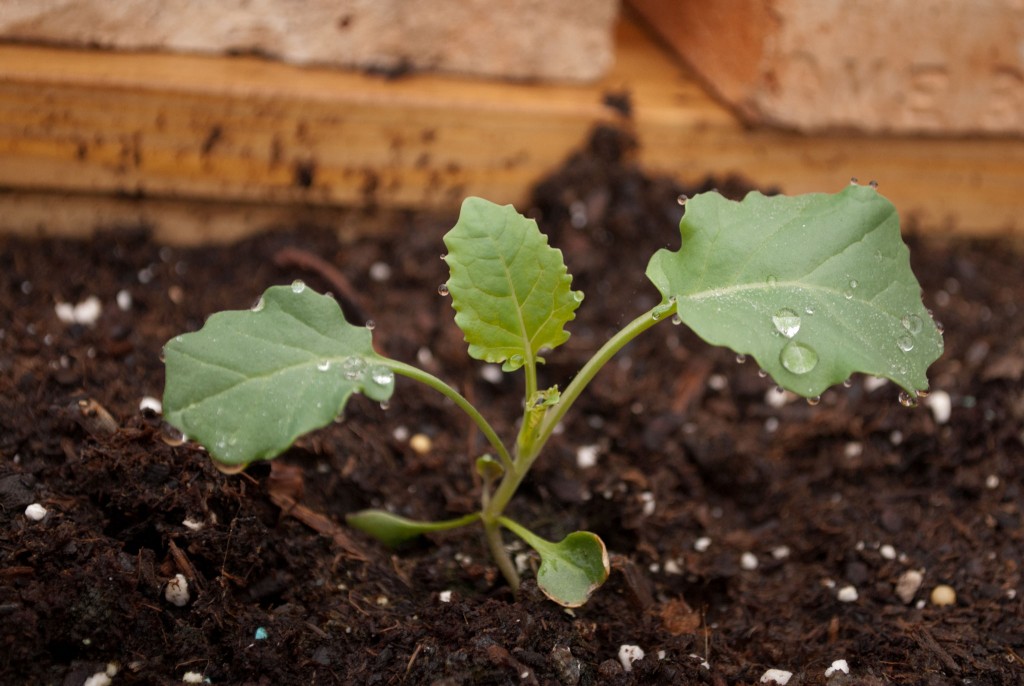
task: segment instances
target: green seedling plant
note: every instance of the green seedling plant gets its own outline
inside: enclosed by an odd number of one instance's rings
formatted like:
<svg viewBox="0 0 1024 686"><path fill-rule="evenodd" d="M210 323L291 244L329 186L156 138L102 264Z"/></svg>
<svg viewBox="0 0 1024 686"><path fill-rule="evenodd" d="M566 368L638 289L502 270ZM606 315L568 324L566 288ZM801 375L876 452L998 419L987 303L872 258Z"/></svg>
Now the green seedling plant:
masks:
<svg viewBox="0 0 1024 686"><path fill-rule="evenodd" d="M215 461L232 469L280 455L301 435L327 425L340 416L353 392L385 404L394 392L396 375L423 383L449 399L475 423L491 448L474 462L481 482L480 508L472 514L445 521L415 521L376 508L349 515L349 524L392 546L423 534L479 524L495 563L514 590L521 579L504 543L503 530L509 530L539 554L536 584L552 600L568 607L581 606L609 574L608 552L597 534L575 531L550 542L505 515L507 506L563 418L600 370L621 349L648 329L665 323L686 324L704 340L752 358L781 387L812 400L857 372L887 378L900 387L904 405L926 392L928 367L943 352L942 334L923 305L894 206L871 186L853 183L838 193L767 197L754 191L737 203L712 192L690 198L680 225L680 250L659 249L650 260L645 274L662 295L658 305L634 318L604 343L564 387L539 385L538 364L570 336L565 328L584 298L574 289L561 252L550 245L535 223L508 207L475 198L465 200L457 224L444 236L450 277L438 290L452 299L456 324L464 334L470 356L524 376L523 410L517 434L508 444L464 395L431 373L374 352L371 330L347 323L337 302L297 282L269 288L252 309L213 314L201 330L176 337L166 344L165 419L204 446Z"/></svg>

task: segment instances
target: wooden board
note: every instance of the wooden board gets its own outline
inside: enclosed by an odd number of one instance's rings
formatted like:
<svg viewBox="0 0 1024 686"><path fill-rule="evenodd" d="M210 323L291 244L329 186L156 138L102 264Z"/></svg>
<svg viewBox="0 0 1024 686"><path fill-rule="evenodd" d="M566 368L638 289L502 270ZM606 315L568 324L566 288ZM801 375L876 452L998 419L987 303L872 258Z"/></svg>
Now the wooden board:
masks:
<svg viewBox="0 0 1024 686"><path fill-rule="evenodd" d="M586 87L516 84L423 75L389 79L353 72L299 68L251 57L217 58L187 55L111 53L19 45L0 46L0 231L75 233L104 225L146 222L165 239L182 242L226 239L301 215L332 223L350 215L345 207L455 209L465 195L480 195L499 202L523 202L532 184L582 144L594 123L626 120L602 101L607 93L629 91L634 107L631 122L642 144L641 161L651 171L669 173L685 181L739 172L755 183L792 193L837 190L852 176L880 181L882 191L927 231L1024 234L1024 140L879 139L850 136L807 137L778 131L748 131L637 25L626 19L619 25L616 67L601 83Z"/></svg>

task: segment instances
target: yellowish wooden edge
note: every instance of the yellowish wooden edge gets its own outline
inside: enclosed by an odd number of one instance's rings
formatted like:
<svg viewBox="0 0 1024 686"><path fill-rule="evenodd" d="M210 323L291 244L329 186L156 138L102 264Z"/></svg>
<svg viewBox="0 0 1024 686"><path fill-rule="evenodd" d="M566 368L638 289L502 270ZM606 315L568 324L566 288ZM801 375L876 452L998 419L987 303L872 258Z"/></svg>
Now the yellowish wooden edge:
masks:
<svg viewBox="0 0 1024 686"><path fill-rule="evenodd" d="M300 68L250 57L218 58L188 55L114 53L0 44L0 231L74 233L143 219L169 240L189 242L231 237L307 215L335 223L350 207L454 209L465 195L480 195L499 202L523 203L532 184L559 165L598 122L614 121L632 127L641 143L640 162L649 170L693 183L709 175L741 174L755 184L794 193L838 190L853 176L880 181L881 191L922 230L955 233L1024 235L1024 140L876 138L839 135L808 137L780 131L748 131L637 25L626 19L618 27L617 64L602 82L586 87L503 83L422 74L389 80L354 72ZM629 92L634 112L629 120L602 102L606 94Z"/></svg>

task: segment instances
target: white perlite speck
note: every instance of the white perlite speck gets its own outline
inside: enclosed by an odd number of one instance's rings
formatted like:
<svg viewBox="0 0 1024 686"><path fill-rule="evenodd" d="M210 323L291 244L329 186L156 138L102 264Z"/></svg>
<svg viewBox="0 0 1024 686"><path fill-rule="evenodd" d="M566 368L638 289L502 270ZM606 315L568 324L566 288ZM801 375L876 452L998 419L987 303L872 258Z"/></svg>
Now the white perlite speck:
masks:
<svg viewBox="0 0 1024 686"><path fill-rule="evenodd" d="M39 503L32 503L26 507L24 514L29 519L33 521L41 521L47 514L47 509Z"/></svg>
<svg viewBox="0 0 1024 686"><path fill-rule="evenodd" d="M578 447L576 454L576 463L578 468L585 469L593 467L597 464L598 452L599 449L597 445L587 445Z"/></svg>
<svg viewBox="0 0 1024 686"><path fill-rule="evenodd" d="M440 591L438 597L439 601L443 603L450 603L452 596L452 591L450 590Z"/></svg>
<svg viewBox="0 0 1024 686"><path fill-rule="evenodd" d="M880 556L887 560L894 560L896 557L896 553L895 548L891 545L887 544L883 544L879 549Z"/></svg>
<svg viewBox="0 0 1024 686"><path fill-rule="evenodd" d="M183 607L188 604L190 597L187 580L183 574L179 573L169 581L165 587L164 596L168 602L178 607Z"/></svg>
<svg viewBox="0 0 1024 686"><path fill-rule="evenodd" d="M950 420L952 405L950 396L946 391L940 390L935 390L924 401L931 411L934 419L937 424L944 424Z"/></svg>
<svg viewBox="0 0 1024 686"><path fill-rule="evenodd" d="M792 672L780 669L772 668L767 670L760 678L760 683L770 683L774 682L780 686L785 686L789 681L792 676Z"/></svg>
<svg viewBox="0 0 1024 686"><path fill-rule="evenodd" d="M618 657L625 671L628 672L632 671L632 663L645 657L645 652L639 646L627 644L624 644L619 647Z"/></svg>
<svg viewBox="0 0 1024 686"><path fill-rule="evenodd" d="M694 543L694 550L698 552L705 552L710 546L712 542L711 537L699 537Z"/></svg>
<svg viewBox="0 0 1024 686"><path fill-rule="evenodd" d="M921 571L912 569L904 572L897 581L895 588L895 593L904 604L910 604L923 583L923 575Z"/></svg>
<svg viewBox="0 0 1024 686"><path fill-rule="evenodd" d="M504 379L504 374L501 369L501 367L495 364L489 364L482 367L480 371L480 377L485 381L492 384L498 384Z"/></svg>
<svg viewBox="0 0 1024 686"><path fill-rule="evenodd" d="M96 296L92 295L74 306L69 303L59 303L55 305L55 312L57 316L63 323L70 324L78 324L91 327L95 325L102 311L102 303Z"/></svg>
<svg viewBox="0 0 1024 686"><path fill-rule="evenodd" d="M741 556L740 564L743 569L750 571L758 569L759 564L757 556L751 552L744 552Z"/></svg>
<svg viewBox="0 0 1024 686"><path fill-rule="evenodd" d="M204 678L202 674L197 672L189 671L184 674L182 678L182 682L186 683L195 684L199 684L203 683Z"/></svg>
<svg viewBox="0 0 1024 686"><path fill-rule="evenodd" d="M848 663L844 658L833 662L831 666L825 670L824 674L827 679L837 672L841 672L848 675L850 670Z"/></svg>
<svg viewBox="0 0 1024 686"><path fill-rule="evenodd" d="M158 415L162 413L162 402L157 398L150 396L144 396L139 403L139 409L142 413L148 411Z"/></svg>
<svg viewBox="0 0 1024 686"><path fill-rule="evenodd" d="M839 601L848 603L857 601L859 597L857 589L851 585L846 585L839 589L836 596Z"/></svg>

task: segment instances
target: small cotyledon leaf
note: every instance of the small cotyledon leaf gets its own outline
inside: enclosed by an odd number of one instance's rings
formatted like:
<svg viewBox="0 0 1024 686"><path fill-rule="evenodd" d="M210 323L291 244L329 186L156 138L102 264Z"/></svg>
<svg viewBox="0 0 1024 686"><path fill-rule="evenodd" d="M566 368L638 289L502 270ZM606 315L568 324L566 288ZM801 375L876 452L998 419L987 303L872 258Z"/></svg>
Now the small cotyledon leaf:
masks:
<svg viewBox="0 0 1024 686"><path fill-rule="evenodd" d="M540 555L541 563L537 573L538 588L550 599L564 607L579 607L586 603L592 593L606 581L610 572L610 564L606 546L596 534L586 531L574 531L558 542L549 541L535 534L516 522L505 517L500 517L499 522L522 539Z"/></svg>
<svg viewBox="0 0 1024 686"><path fill-rule="evenodd" d="M243 465L253 461L273 458L289 447L299 435L331 423L340 414L352 393L359 392L381 403L391 397L395 378L387 359L373 352L370 330L347 323L335 299L316 293L298 280L290 286L270 287L251 310L221 312L211 316L201 330L175 337L165 345L166 382L163 403L166 421L205 446L214 460L227 465Z"/></svg>
<svg viewBox="0 0 1024 686"><path fill-rule="evenodd" d="M562 327L573 318L582 298L582 292L570 290L572 278L568 273L559 250L552 248L533 220L525 218L510 205L501 206L473 196L464 201L458 222L444 237L450 274L446 285L456 312L455 321L464 333L472 358L502 364L505 371L512 371L537 358L539 350L553 348L565 342L570 335Z"/></svg>
<svg viewBox="0 0 1024 686"><path fill-rule="evenodd" d="M895 207L872 187L850 185L839 193L767 197L754 191L739 203L711 192L689 199L681 225L682 243L679 251L660 250L651 259L646 273L667 301L675 302L678 317L708 342L751 356L781 387L811 398L858 372L888 378L911 394L928 389L926 370L943 352L942 336L922 302L920 286L909 265L909 251L902 240Z"/></svg>

